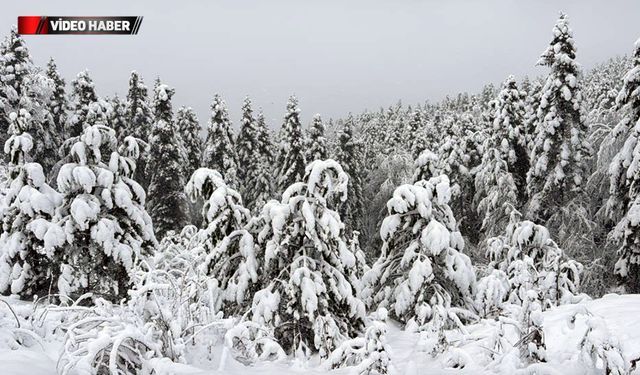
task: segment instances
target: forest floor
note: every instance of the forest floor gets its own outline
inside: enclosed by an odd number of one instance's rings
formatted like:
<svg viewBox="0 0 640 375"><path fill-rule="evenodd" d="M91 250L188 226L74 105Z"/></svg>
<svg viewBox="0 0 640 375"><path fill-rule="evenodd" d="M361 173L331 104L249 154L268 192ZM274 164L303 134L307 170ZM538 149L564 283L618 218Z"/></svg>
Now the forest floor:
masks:
<svg viewBox="0 0 640 375"><path fill-rule="evenodd" d="M587 328L579 317L572 328L569 322L576 311L587 311L603 319L611 335L619 338L626 360L640 357L640 295L620 295L610 294L598 299L588 301L575 305L565 305L544 312L544 331L547 347L548 363L535 367L538 374L604 374L604 370L588 369L581 361L578 346ZM491 361L487 341L495 325L495 320L484 320L467 327L467 333L450 332L449 341L457 348L433 359L422 348L420 334L403 331L395 323L389 323L387 342L393 367L390 373L407 375L430 374L471 374L520 372L514 353L504 355L500 361ZM211 360L203 361L195 366L176 364L166 360L157 362L154 367L158 375L178 375L193 374L202 375L225 374L235 375L300 374L312 375L327 373L316 357L305 363L291 359L275 363L261 363L248 367L234 360L224 348L221 338L210 355ZM8 375L55 375L58 356L62 347L62 338L53 336L27 348L11 349L6 344L0 348L0 373ZM5 307L0 306L0 344L5 344L8 333L8 325L15 324L15 316ZM31 311L31 304L10 299L9 303L18 316ZM341 375L352 374L351 368L332 370L331 374ZM451 368L451 358L457 363L464 363L464 368ZM61 319L53 314L52 319Z"/></svg>

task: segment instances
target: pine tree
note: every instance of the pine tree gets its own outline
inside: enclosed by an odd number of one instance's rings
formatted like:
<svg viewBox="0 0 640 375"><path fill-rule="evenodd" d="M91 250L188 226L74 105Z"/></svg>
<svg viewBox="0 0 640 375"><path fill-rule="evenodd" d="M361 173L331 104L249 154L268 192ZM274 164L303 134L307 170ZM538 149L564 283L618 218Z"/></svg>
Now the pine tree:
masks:
<svg viewBox="0 0 640 375"><path fill-rule="evenodd" d="M278 169L277 178L277 191L282 192L293 183L301 181L304 175L305 165L306 164L304 152L304 138L302 132L299 114L298 102L295 96L290 96L287 106L287 112L284 117L284 123L281 130L282 136L277 162Z"/></svg>
<svg viewBox="0 0 640 375"><path fill-rule="evenodd" d="M65 80L61 77L54 59L52 57L47 64L46 76L52 81L53 87L53 92L50 100L48 104L48 110L53 118L54 128L57 134L62 138L67 120L69 105L68 105L65 87L66 85Z"/></svg>
<svg viewBox="0 0 640 375"><path fill-rule="evenodd" d="M339 211L345 223L348 235L354 230L361 231L362 225L364 206L363 189L363 182L364 178L363 174L362 157L363 148L361 142L354 137L353 132L353 118L350 116L345 122L341 132L338 137L339 139L337 160L341 165L349 177L348 188L349 196L347 200L341 204Z"/></svg>
<svg viewBox="0 0 640 375"><path fill-rule="evenodd" d="M551 70L542 89L540 105L538 109L536 131L530 169L527 176L528 192L531 199L528 213L531 217L546 220L559 208L578 194L586 180L587 159L590 155L590 146L585 135L587 128L582 116L582 96L578 80L580 73L578 65L575 61L575 45L566 15L562 14L553 29L554 37L548 48L542 55L538 65L549 66Z"/></svg>
<svg viewBox="0 0 640 375"><path fill-rule="evenodd" d="M457 307L460 313L470 304L475 280L475 272L468 256L463 253L464 242L457 228L457 223L449 206L451 191L447 175L439 175L427 181L421 180L412 185L406 184L398 187L387 204L388 215L383 222L380 231L383 243L381 256L364 276L364 290L362 295L369 307L386 306L393 317L402 323L434 330L438 337L442 337L444 328L457 325L452 317Z"/></svg>
<svg viewBox="0 0 640 375"><path fill-rule="evenodd" d="M202 214L205 225L203 230L198 234L197 239L198 246L203 247L206 253L201 268L214 279L208 282L207 286L209 294L215 297L213 301L216 311L222 310L227 317L246 311L247 305L251 303L249 296L258 279L257 270L258 266L255 254L253 236L244 228L250 218L250 213L248 209L244 208L240 194L232 188L228 187L218 172L207 168L200 168L194 172L184 189L192 200L204 199Z"/></svg>
<svg viewBox="0 0 640 375"><path fill-rule="evenodd" d="M12 112L18 112L20 108L19 103L21 97L28 86L25 84L25 80L32 72L34 68L31 57L24 41L18 33L15 25L0 46L0 81L2 84L0 87L0 141L3 145L8 138L10 121L9 116Z"/></svg>
<svg viewBox="0 0 640 375"><path fill-rule="evenodd" d="M190 107L182 107L178 109L176 116L176 124L177 128L180 132L187 154L189 168L187 172L192 173L200 167L200 163L202 159L202 141L199 134L200 132L200 123L194 110Z"/></svg>
<svg viewBox="0 0 640 375"><path fill-rule="evenodd" d="M42 71L34 68L23 80L24 87L20 96L19 105L21 110L26 110L30 117L26 119L28 128L27 132L33 136L34 142L33 148L30 153L30 157L31 161L41 164L45 171L49 172L60 158L59 149L62 142L61 135L57 130L53 115L50 111L49 108L54 89L53 81L46 76Z"/></svg>
<svg viewBox="0 0 640 375"><path fill-rule="evenodd" d="M123 142L125 137L129 136L128 132L129 128L126 115L126 104L121 100L117 94L111 99L112 112L111 112L108 124L116 133L117 138L119 143Z"/></svg>
<svg viewBox="0 0 640 375"><path fill-rule="evenodd" d="M492 132L485 149L491 148L495 148L499 150L501 158L507 162L508 170L513 176L514 181L518 190L520 202L524 202L526 198L526 176L529 169L529 163L525 124L525 105L522 92L519 89L513 76L509 76L504 82L496 100Z"/></svg>
<svg viewBox="0 0 640 375"><path fill-rule="evenodd" d="M150 137L154 123L153 112L149 103L148 94L148 88L144 85L143 78L136 71L132 71L130 77L126 105L126 116L128 127L124 134L133 136L145 142L150 143ZM144 188L148 187L150 178L147 167L149 157L148 150L143 150L143 154L138 161L135 178Z"/></svg>
<svg viewBox="0 0 640 375"><path fill-rule="evenodd" d="M173 119L171 100L175 90L158 81L154 89L154 96L153 103L155 123L150 136L150 151L148 168L151 173L149 191L149 212L152 218L157 237L162 238L168 230L178 230L188 223L189 213L188 201L183 190L185 185L184 168L187 162L187 158L182 139Z"/></svg>
<svg viewBox="0 0 640 375"><path fill-rule="evenodd" d="M203 155L203 165L208 168L218 171L230 186L237 186L238 169L237 166L237 156L235 147L234 136L230 121L228 116L226 104L218 94L216 94L211 105L211 110L212 114L209 124L207 137L205 143Z"/></svg>
<svg viewBox="0 0 640 375"><path fill-rule="evenodd" d="M264 115L261 108L256 118L257 129L258 147L263 158L265 158L269 166L274 160L274 145L271 139L271 135L265 121Z"/></svg>
<svg viewBox="0 0 640 375"><path fill-rule="evenodd" d="M272 199L273 185L273 169L272 165L273 157L273 146L271 142L269 132L266 126L261 110L256 117L256 139L255 143L256 151L256 159L254 162L254 169L251 175L247 176L245 184L245 189L243 197L246 207L250 208L254 213L260 212L263 206L268 200Z"/></svg>
<svg viewBox="0 0 640 375"><path fill-rule="evenodd" d="M485 141L481 165L475 171L475 193L474 200L478 212L483 218L482 229L485 235L494 236L502 231L509 219L511 210L519 209L526 203L526 175L529 169L528 145L525 127L525 106L521 92L517 86L513 76L509 76L503 84L498 96L489 106L489 113L485 115L486 119L491 125L491 134Z"/></svg>
<svg viewBox="0 0 640 375"><path fill-rule="evenodd" d="M111 110L110 105L98 97L95 91L94 83L87 70L78 73L77 78L72 81L72 104L71 102L72 112L66 127L65 137L68 138L76 137L82 134L84 127L90 126L98 124L107 125L111 114Z"/></svg>
<svg viewBox="0 0 640 375"><path fill-rule="evenodd" d="M238 177L242 187L241 191L243 194L247 191L255 188L246 182L255 175L260 156L260 152L258 142L258 130L256 121L254 117L250 99L247 96L244 100L242 108L242 122L240 126L240 131L237 138L236 145L238 160Z"/></svg>
<svg viewBox="0 0 640 375"><path fill-rule="evenodd" d="M424 124L423 112L419 109L414 110L413 114L409 123L409 130L408 137L409 145L413 159L417 159L420 154L427 148L427 143L426 130Z"/></svg>
<svg viewBox="0 0 640 375"><path fill-rule="evenodd" d="M185 176L193 172L199 168L202 158L202 141L200 137L200 125L197 116L191 107L182 107L178 109L176 116L176 127L180 132L185 148L187 160L186 168L184 170ZM202 219L200 209L203 204L201 197L191 201L189 205L190 211L190 222L198 227L201 223Z"/></svg>
<svg viewBox="0 0 640 375"><path fill-rule="evenodd" d="M491 261L489 266L502 271L506 274L509 286L509 292L505 297L511 303L522 305L528 304L528 293L534 291L537 299L543 310L561 304L574 303L580 285L580 278L583 268L582 264L567 257L564 252L552 239L547 228L527 220L519 221L519 212L513 211L509 223L506 227L505 234L487 239L487 254Z"/></svg>
<svg viewBox="0 0 640 375"><path fill-rule="evenodd" d="M356 296L356 288L350 281L350 274L355 272L356 257L349 249L339 214L328 206L335 196L345 198L348 178L338 163L332 160L321 161L317 160L307 166L302 181L292 184L283 194L282 203L274 200L267 203L262 214L254 224L259 248L264 260L262 276L263 289L255 293L249 317L255 322L269 328L280 345L289 353L303 354L309 351L319 351L321 356L326 358L346 336L353 337L363 327L364 305Z"/></svg>
<svg viewBox="0 0 640 375"><path fill-rule="evenodd" d="M63 202L56 212L55 221L64 233L64 251L60 260L59 293L73 298L89 292L115 302L126 297L134 269L141 256L149 254L156 243L151 219L145 210L145 193L143 188L132 179L135 169L135 160L139 155L139 146L134 138L129 137L117 148L117 141L114 130L102 125L87 126L71 149L71 161L61 168L57 178L57 184L63 196ZM107 156L103 157L100 150L106 148L118 149Z"/></svg>
<svg viewBox="0 0 640 375"><path fill-rule="evenodd" d="M638 222L640 203L640 191L638 185L640 178L640 155L638 151L638 140L640 133L640 39L636 43L633 58L633 66L623 78L623 86L618 95L616 102L616 106L623 115L622 119L613 130L616 136L626 136L626 142L614 157L609 166L610 194L607 206L610 217L615 219L622 213L623 215L613 232L615 238L621 240L622 244L619 250L620 257L615 267L615 273L625 281L629 292L634 293L640 292L640 263L638 255L640 251L640 228Z"/></svg>
<svg viewBox="0 0 640 375"><path fill-rule="evenodd" d="M18 111L9 113L9 130L11 135L4 149L10 156L10 164L8 168L8 188L5 193L0 211L1 228L0 241L0 292L4 293L9 292L27 298L37 295L42 296L55 292L58 271L54 265L55 247L61 245L64 240L64 232L51 222L56 208L61 202L61 195L46 184L43 169L38 163L27 163L28 153L33 145L33 140L27 132L31 115L23 108Z"/></svg>
<svg viewBox="0 0 640 375"><path fill-rule="evenodd" d="M327 140L325 136L325 128L320 115L316 114L313 119L313 122L309 131L309 140L307 148L306 156L306 160L310 162L316 160L322 160L327 159L328 155L327 150Z"/></svg>

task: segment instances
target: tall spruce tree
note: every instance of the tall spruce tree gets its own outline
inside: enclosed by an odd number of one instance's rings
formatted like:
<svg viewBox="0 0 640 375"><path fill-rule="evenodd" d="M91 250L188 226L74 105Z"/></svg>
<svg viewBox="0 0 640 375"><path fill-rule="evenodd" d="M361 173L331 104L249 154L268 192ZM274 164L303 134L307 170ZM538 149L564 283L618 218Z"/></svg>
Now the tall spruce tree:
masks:
<svg viewBox="0 0 640 375"><path fill-rule="evenodd" d="M240 182L242 195L244 196L247 190L255 188L247 184L247 181L251 179L253 175L255 175L260 156L260 152L258 142L258 130L256 121L253 115L253 110L251 106L251 101L247 96L244 100L242 108L242 118L239 132L236 143L236 147L238 160L238 178Z"/></svg>
<svg viewBox="0 0 640 375"><path fill-rule="evenodd" d="M126 115L126 103L123 102L117 94L110 100L112 109L109 120L109 125L116 133L119 142L123 142L125 137L129 136L129 128Z"/></svg>
<svg viewBox="0 0 640 375"><path fill-rule="evenodd" d="M310 162L316 160L323 160L328 157L327 148L327 140L325 136L325 128L320 114L316 114L313 118L312 124L309 130L309 140L306 153L306 160Z"/></svg>
<svg viewBox="0 0 640 375"><path fill-rule="evenodd" d="M28 152L33 148L33 140L30 134L25 131L30 127L31 114L23 108L9 114L9 128L10 136L4 149L10 156L10 163L7 169L8 175L8 186L3 197L3 203L0 207L1 230L0 235L0 292L16 294L26 298L46 295L55 291L58 270L53 261L55 257L55 246L61 245L64 240L64 234L61 229L51 223L55 210L61 204L61 195L46 184L42 166L36 163L28 163Z"/></svg>
<svg viewBox="0 0 640 375"><path fill-rule="evenodd" d="M234 136L227 110L226 104L220 96L216 94L211 105L211 118L209 124L207 137L205 143L203 155L203 166L218 171L230 187L237 187L237 178L238 170Z"/></svg>
<svg viewBox="0 0 640 375"><path fill-rule="evenodd" d="M152 129L154 121L153 116L153 112L149 103L148 90L144 83L142 76L132 70L129 81L129 87L126 100L126 109L127 131L123 132L128 135L133 136L145 142L149 143ZM148 187L150 177L147 171L147 166L149 157L148 150L141 150L143 154L138 161L135 178L144 188Z"/></svg>
<svg viewBox="0 0 640 375"><path fill-rule="evenodd" d="M202 141L200 137L200 123L194 110L190 107L180 107L177 112L176 117L176 124L177 128L180 132L187 154L188 164L188 173L192 173L199 168L202 158Z"/></svg>
<svg viewBox="0 0 640 375"><path fill-rule="evenodd" d="M184 144L187 160L184 170L185 172L185 177L199 168L202 158L202 141L200 137L200 124L196 115L192 108L188 107L180 107L176 114L176 126L180 133ZM191 199L189 203L190 211L190 222L198 227L202 221L202 215L200 211L203 204L203 197L198 196Z"/></svg>
<svg viewBox="0 0 640 375"><path fill-rule="evenodd" d="M266 124L265 118L261 108L256 117L257 130L258 146L261 155L266 159L269 164L274 160L275 153L274 146L272 139L271 134Z"/></svg>
<svg viewBox="0 0 640 375"><path fill-rule="evenodd" d="M363 173L362 158L363 150L362 143L356 139L353 133L353 127L354 121L352 116L348 116L350 117L344 122L343 127L338 137L338 142L337 159L338 161L349 178L348 187L349 196L341 205L339 210L342 218L345 224L348 236L354 230L361 231L362 225L364 207L363 188L363 182L364 178Z"/></svg>
<svg viewBox="0 0 640 375"><path fill-rule="evenodd" d="M53 91L49 102L48 103L48 109L52 116L55 130L58 135L62 138L67 120L69 105L67 99L65 87L66 83L59 73L54 59L51 57L47 65L46 76L52 81L53 87Z"/></svg>
<svg viewBox="0 0 640 375"><path fill-rule="evenodd" d="M16 27L12 27L9 34L0 46L0 81L2 84L0 87L0 141L3 145L8 138L10 121L9 116L12 112L18 112L20 108L19 102L23 92L26 88L26 79L31 74L34 67L31 57L23 39L17 33Z"/></svg>
<svg viewBox="0 0 640 375"><path fill-rule="evenodd" d="M576 196L586 181L587 160L591 151L586 135L587 128L582 113L582 96L579 83L580 69L575 60L576 49L567 16L562 13L553 29L554 37L538 63L551 69L542 88L540 104L538 109L534 143L530 169L527 176L528 192L531 198L527 215L534 219L547 220L555 211Z"/></svg>
<svg viewBox="0 0 640 375"><path fill-rule="evenodd" d="M622 243L619 252L620 257L615 266L615 273L623 279L630 293L640 293L640 188L640 153L638 152L640 132L640 39L635 44L632 67L623 78L623 85L617 97L616 108L624 115L614 129L615 136L626 136L626 140L609 165L610 195L607 205L609 216L618 222L613 232L614 237ZM621 213L623 217L618 220Z"/></svg>
<svg viewBox="0 0 640 375"><path fill-rule="evenodd" d="M245 189L243 197L246 207L257 213L261 210L264 204L269 200L273 198L272 194L274 186L273 181L273 145L271 141L269 131L266 126L263 113L259 110L256 120L256 141L257 159L255 163L253 173L246 178Z"/></svg>
<svg viewBox="0 0 640 375"><path fill-rule="evenodd" d="M496 100L495 113L493 117L493 126L492 133L488 142L488 147L498 149L501 154L501 158L507 162L509 172L512 174L518 190L520 201L526 200L526 176L529 169L529 162L525 124L525 106L523 94L518 87L513 76L509 76L504 82Z"/></svg>
<svg viewBox="0 0 640 375"><path fill-rule="evenodd" d="M105 101L100 99L96 93L94 83L87 69L78 74L72 82L72 91L71 96L72 100L71 107L72 107L71 114L68 120L65 135L66 138L76 137L83 133L84 127L91 126L97 124L105 125L108 124L111 111L110 105Z"/></svg>
<svg viewBox="0 0 640 375"><path fill-rule="evenodd" d="M282 192L289 186L296 182L300 181L304 175L305 164L306 164L304 152L304 140L299 115L300 111L298 107L298 102L296 96L290 96L287 106L287 112L284 117L284 123L281 130L282 137L277 160L278 171L277 176L277 188L278 192Z"/></svg>
<svg viewBox="0 0 640 375"><path fill-rule="evenodd" d="M184 189L186 181L184 172L187 159L180 133L176 127L173 117L171 102L174 90L168 86L158 81L154 89L153 105L155 121L150 137L149 171L151 171L149 191L149 212L152 218L157 237L162 238L168 230L178 230L188 223L189 217L189 210L187 198Z"/></svg>

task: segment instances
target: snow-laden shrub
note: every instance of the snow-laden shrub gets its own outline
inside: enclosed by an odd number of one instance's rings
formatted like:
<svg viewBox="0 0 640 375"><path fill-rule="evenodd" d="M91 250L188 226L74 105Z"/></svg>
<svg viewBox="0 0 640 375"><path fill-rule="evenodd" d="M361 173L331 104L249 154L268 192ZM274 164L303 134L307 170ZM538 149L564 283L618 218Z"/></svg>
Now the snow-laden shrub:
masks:
<svg viewBox="0 0 640 375"><path fill-rule="evenodd" d="M551 238L548 230L544 226L536 224L530 221L517 221L518 213L514 211L511 221L507 227L505 235L488 239L487 255L491 261L491 266L506 273L510 288L507 298L510 303L523 304L526 298L526 294L530 289L538 293L543 310L559 304L570 303L578 300L578 290L580 283L580 277L583 267L579 262L568 258Z"/></svg>
<svg viewBox="0 0 640 375"><path fill-rule="evenodd" d="M236 360L246 365L252 364L257 361L276 361L286 358L286 354L282 348L277 342L272 331L268 328L252 321L244 321L229 329L225 335L225 346L231 353Z"/></svg>
<svg viewBox="0 0 640 375"><path fill-rule="evenodd" d="M57 370L60 375L75 374L89 375L98 374L140 374L146 360L158 356L160 352L160 344L154 337L153 329L145 325L134 316L128 315L125 309L118 309L105 300L97 299L91 314L77 321L73 322L67 325L63 350L57 364Z"/></svg>
<svg viewBox="0 0 640 375"><path fill-rule="evenodd" d="M547 358L545 338L543 328L544 318L542 314L542 308L539 300L540 298L537 291L529 290L525 294L519 319L520 327L520 340L513 345L520 350L521 359L529 363L546 362Z"/></svg>
<svg viewBox="0 0 640 375"><path fill-rule="evenodd" d="M507 274L503 271L499 270L493 270L490 274L481 278L476 284L475 303L476 309L482 317L489 317L498 315L501 311L503 304L507 299L510 290L510 286Z"/></svg>
<svg viewBox="0 0 640 375"><path fill-rule="evenodd" d="M344 226L338 213L328 205L335 196L346 198L347 176L337 162L330 159L325 161L317 160L307 166L304 181L293 184L284 193L281 202L271 201L266 204L260 216L251 223L252 231L260 249L260 259L264 260L261 277L263 289L255 293L249 317L253 321L272 329L276 339L285 351L301 353L310 350L319 351L322 357L326 357L347 337L354 337L362 327L365 310L364 305L356 296L356 289L350 280L356 269L356 256L352 253L344 236Z"/></svg>
<svg viewBox="0 0 640 375"><path fill-rule="evenodd" d="M568 324L570 328L575 329L575 324L578 318L584 318L586 329L578 345L580 352L580 358L588 367L604 370L606 374L613 375L622 375L629 374L631 370L629 361L625 358L621 343L618 338L609 329L604 319L595 315L586 308L576 308L578 309L569 317Z"/></svg>
<svg viewBox="0 0 640 375"><path fill-rule="evenodd" d="M381 256L364 277L363 298L370 307L378 306L387 307L393 317L403 323L413 326L422 326L441 317L445 321L432 323L442 327L460 325L460 318L465 319L470 315L466 308L471 305L472 294L475 283L475 272L468 257L462 252L464 244L451 210L448 205L451 194L448 178L444 175L410 185L403 185L397 188L388 203L388 215L381 228L381 236L384 242Z"/></svg>
<svg viewBox="0 0 640 375"><path fill-rule="evenodd" d="M390 364L389 349L385 343L387 328L385 322L373 321L366 331L364 337L359 337L345 341L332 352L323 365L327 369L334 369L344 367L353 367L353 374L388 374Z"/></svg>
<svg viewBox="0 0 640 375"><path fill-rule="evenodd" d="M216 305L215 280L207 275L201 267L205 255L193 250L197 241L197 228L188 225L178 236L170 231L162 240L154 256L148 259L137 269L133 281L133 288L129 292L129 301L126 307L144 322L145 326L151 328L160 344L159 349L163 356L177 362L185 362L187 353L196 345L208 348L216 342L206 342L202 336L217 337L222 335L222 322Z"/></svg>

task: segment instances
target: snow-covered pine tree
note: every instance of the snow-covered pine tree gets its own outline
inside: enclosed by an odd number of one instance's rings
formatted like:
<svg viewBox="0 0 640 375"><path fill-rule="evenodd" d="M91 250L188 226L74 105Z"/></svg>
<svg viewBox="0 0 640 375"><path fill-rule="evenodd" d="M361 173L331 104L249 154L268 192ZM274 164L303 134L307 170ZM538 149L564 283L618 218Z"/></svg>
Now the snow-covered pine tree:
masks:
<svg viewBox="0 0 640 375"><path fill-rule="evenodd" d="M327 140L325 136L325 128L320 114L316 114L313 118L313 121L308 133L309 137L306 155L306 160L310 162L316 160L323 160L327 158Z"/></svg>
<svg viewBox="0 0 640 375"><path fill-rule="evenodd" d="M525 114L524 125L526 136L528 152L530 156L533 150L536 131L538 109L540 105L542 85L541 79L536 79L531 82L529 87L526 92L525 107Z"/></svg>
<svg viewBox="0 0 640 375"><path fill-rule="evenodd" d="M370 308L383 307L388 309L392 317L411 328L422 327L428 330L434 329L442 335L442 329L459 326L467 313L466 308L470 306L476 277L470 258L463 253L464 243L451 209L448 204L451 196L448 176L440 175L425 181L402 185L396 189L387 204L388 216L384 219L380 231L383 243L381 256L363 278L364 288L362 296Z"/></svg>
<svg viewBox="0 0 640 375"><path fill-rule="evenodd" d="M20 98L27 87L24 81L33 70L33 63L31 57L24 41L21 36L17 34L17 28L13 25L9 34L4 40L0 46L0 80L1 84L0 89L0 144L4 144L8 138L10 121L9 116L12 112L18 113L20 108L19 105Z"/></svg>
<svg viewBox="0 0 640 375"><path fill-rule="evenodd" d="M184 192L185 180L184 167L187 163L187 158L182 139L179 132L174 123L171 102L174 90L168 86L158 81L154 89L154 97L153 102L155 122L150 137L150 151L148 169L150 173L149 198L149 212L153 220L156 235L161 239L168 230L178 230L188 223L189 213L188 201Z"/></svg>
<svg viewBox="0 0 640 375"><path fill-rule="evenodd" d="M200 123L194 110L190 107L180 107L176 114L176 127L180 132L186 150L189 163L188 173L192 173L199 168L202 158L202 140L199 135L200 131Z"/></svg>
<svg viewBox="0 0 640 375"><path fill-rule="evenodd" d="M256 188L248 184L248 181L251 180L257 171L257 167L260 160L260 151L258 145L258 133L257 124L253 114L250 97L245 97L242 108L242 117L239 134L236 141L236 145L238 166L238 178L240 182L242 195L244 196L248 190Z"/></svg>
<svg viewBox="0 0 640 375"><path fill-rule="evenodd" d="M349 178L348 183L348 191L349 197L340 206L339 211L345 225L348 236L354 230L361 231L362 225L364 207L363 188L363 164L362 166L363 147L361 141L355 138L353 131L354 119L350 116L344 123L338 138L338 149L336 158Z"/></svg>
<svg viewBox="0 0 640 375"><path fill-rule="evenodd" d="M71 149L71 162L61 167L57 179L57 185L63 195L62 205L56 210L55 222L64 232L65 245L60 261L60 274L57 285L60 294L75 297L90 292L115 302L126 297L133 270L140 257L150 252L156 242L150 217L145 210L145 193L143 188L132 179L135 169L135 160L139 155L138 142L132 137L126 138L117 151L112 152L108 160L103 160L100 150L107 148L116 149L117 141L114 130L102 125L87 126Z"/></svg>
<svg viewBox="0 0 640 375"><path fill-rule="evenodd" d="M590 156L591 148L586 137L587 128L582 113L582 96L579 81L580 69L575 60L576 49L567 16L562 13L553 29L554 36L548 48L542 55L538 63L551 69L542 88L530 169L527 176L527 188L530 200L527 216L537 219L546 220L561 207L577 195L587 179L587 160Z"/></svg>
<svg viewBox="0 0 640 375"><path fill-rule="evenodd" d="M61 195L46 184L43 169L38 163L26 163L28 152L32 149L33 140L26 130L30 127L31 115L26 109L9 113L9 127L10 137L5 144L4 151L10 155L10 163L8 167L8 188L5 193L0 210L2 229L0 236L0 292L18 294L23 297L42 296L55 292L58 272L53 264L54 248L64 242L64 232L51 222L56 208L62 201Z"/></svg>
<svg viewBox="0 0 640 375"><path fill-rule="evenodd" d="M204 148L202 165L208 168L216 170L221 174L226 182L231 186L237 186L238 169L234 135L229 118L226 104L220 96L216 94L211 105L211 117L208 128L208 132Z"/></svg>
<svg viewBox="0 0 640 375"><path fill-rule="evenodd" d="M141 75L135 71L132 71L129 79L129 86L126 101L126 116L129 127L126 133L137 138L147 141L151 133L154 120L153 117L153 111L149 103L148 90Z"/></svg>
<svg viewBox="0 0 640 375"><path fill-rule="evenodd" d="M252 173L245 177L243 199L245 206L255 213L258 213L269 199L273 198L272 194L274 185L273 180L273 144L271 143L269 130L267 129L262 111L259 111L256 117L255 124L255 134L256 138L254 142L255 150L255 158Z"/></svg>
<svg viewBox="0 0 640 375"><path fill-rule="evenodd" d="M41 71L35 67L23 80L24 86L19 101L19 106L21 110L26 110L30 116L26 119L28 128L27 132L32 135L34 141L33 148L29 155L32 161L40 164L46 172L49 172L60 158L60 153L59 148L62 142L61 135L57 130L53 115L49 110L49 105L54 89L53 82Z"/></svg>
<svg viewBox="0 0 640 375"><path fill-rule="evenodd" d="M65 87L66 83L59 73L54 59L51 57L47 65L46 76L52 81L53 87L53 91L49 102L48 103L48 108L53 120L55 131L62 137L67 119L68 104Z"/></svg>
<svg viewBox="0 0 640 375"><path fill-rule="evenodd" d="M184 189L192 200L205 199L202 211L204 227L197 236L200 249L192 249L192 252L206 254L201 266L203 272L214 279L208 284L209 292L213 299L212 303L216 311L222 310L227 317L246 311L247 305L251 303L250 294L258 280L257 271L258 266L255 254L253 236L244 228L250 217L250 211L243 207L241 198L238 192L227 186L221 175L217 171L206 168L199 168L194 172Z"/></svg>
<svg viewBox="0 0 640 375"><path fill-rule="evenodd" d="M519 209L522 202L519 198L518 189L515 181L513 173L510 172L508 162L502 158L503 154L499 149L491 147L487 150L483 156L483 161L476 171L475 178L476 193L474 199L478 212L482 217L482 225L481 229L486 237L492 237L501 234L508 223L512 210Z"/></svg>
<svg viewBox="0 0 640 375"><path fill-rule="evenodd" d="M614 237L622 242L619 252L620 257L615 267L615 273L625 281L629 292L640 293L640 226L638 220L640 216L640 191L637 186L640 181L640 156L638 152L640 131L640 39L636 42L633 60L633 66L623 78L623 86L618 95L616 102L616 106L623 115L622 119L612 131L621 136L628 135L623 146L614 157L609 166L610 194L607 204L609 216L618 222L613 232ZM622 215L622 219L617 220Z"/></svg>
<svg viewBox="0 0 640 375"><path fill-rule="evenodd" d="M317 160L308 165L303 179L286 189L280 202L273 200L266 204L261 214L252 224L264 261L261 278L264 288L255 294L249 317L255 322L272 329L276 339L287 352L301 354L309 350L318 351L322 357L327 357L346 337L353 337L363 327L364 305L356 296L355 286L351 284L349 275L355 268L356 257L350 250L344 235L344 226L338 213L327 205L337 196L345 197L348 177L337 162L331 159L323 161Z"/></svg>
<svg viewBox="0 0 640 375"><path fill-rule="evenodd" d="M294 96L290 96L287 106L287 112L284 117L284 122L282 126L281 133L282 137L276 164L278 169L277 174L277 191L282 192L294 183L301 181L305 171L304 139L299 116L298 99Z"/></svg>
<svg viewBox="0 0 640 375"><path fill-rule="evenodd" d="M94 83L87 69L78 74L72 82L71 105L71 114L66 125L65 139L76 137L82 134L84 127L98 124L105 125L109 123L109 119L111 115L111 107L108 102L98 97L96 93Z"/></svg>
<svg viewBox="0 0 640 375"><path fill-rule="evenodd" d="M133 70L130 76L126 104L126 116L128 127L126 131L124 132L125 136L133 136L146 142L150 143L150 137L154 122L152 109L149 103L148 90L143 81L143 77ZM148 187L150 178L147 167L149 155L143 152L137 164L135 179L144 187Z"/></svg>
<svg viewBox="0 0 640 375"><path fill-rule="evenodd" d="M266 124L265 118L262 109L260 109L256 117L257 130L258 144L261 156L266 159L269 165L271 165L271 163L274 159L275 151L275 147L272 141L271 134Z"/></svg>
<svg viewBox="0 0 640 375"><path fill-rule="evenodd" d="M129 128L126 115L126 103L123 102L117 94L110 100L112 109L109 120L108 124L115 132L119 143L123 142L125 137L129 136L128 132Z"/></svg>
<svg viewBox="0 0 640 375"><path fill-rule="evenodd" d="M428 147L427 142L427 138L426 134L427 130L425 129L423 112L420 108L414 109L414 111L409 122L409 131L408 135L411 154L414 160Z"/></svg>
<svg viewBox="0 0 640 375"><path fill-rule="evenodd" d="M518 190L518 198L524 203L526 196L526 179L529 168L529 162L525 124L525 105L523 95L516 83L514 76L510 75L503 84L495 103L495 113L493 120L491 135L488 139L485 149L494 148L499 150L501 159L507 162L508 171L512 174L515 183Z"/></svg>

